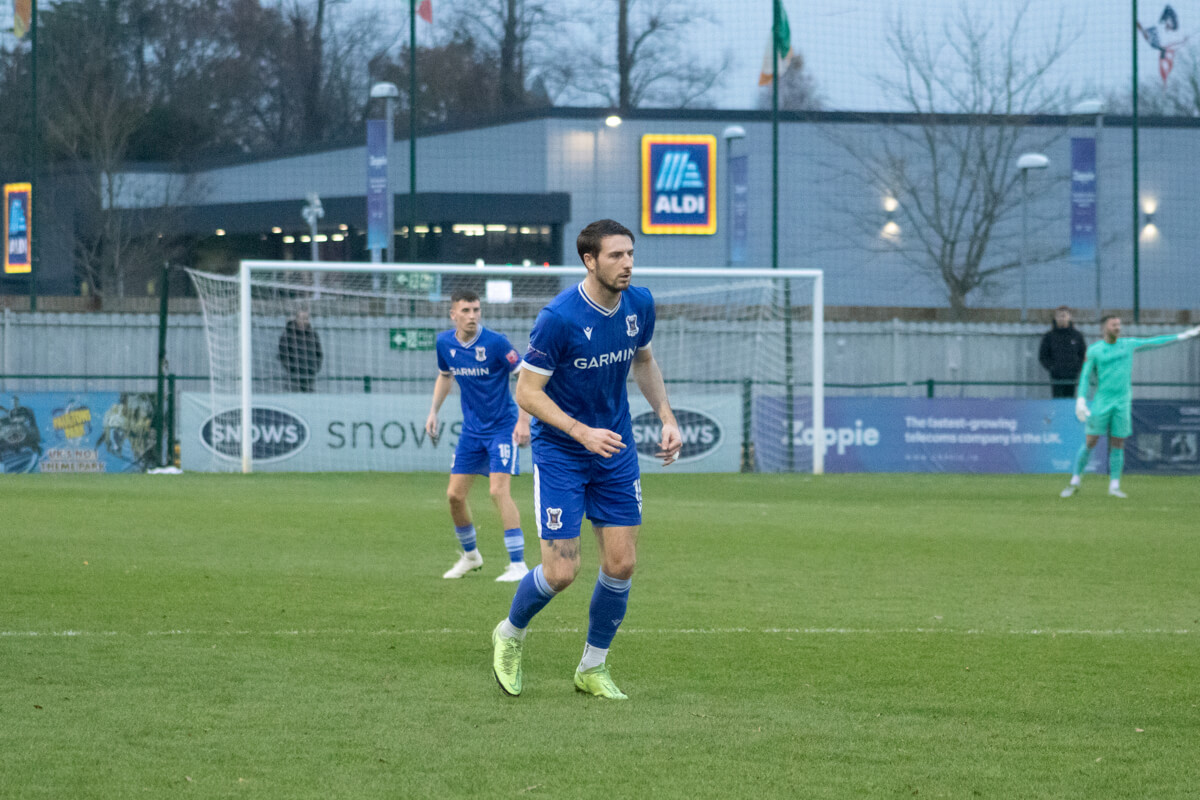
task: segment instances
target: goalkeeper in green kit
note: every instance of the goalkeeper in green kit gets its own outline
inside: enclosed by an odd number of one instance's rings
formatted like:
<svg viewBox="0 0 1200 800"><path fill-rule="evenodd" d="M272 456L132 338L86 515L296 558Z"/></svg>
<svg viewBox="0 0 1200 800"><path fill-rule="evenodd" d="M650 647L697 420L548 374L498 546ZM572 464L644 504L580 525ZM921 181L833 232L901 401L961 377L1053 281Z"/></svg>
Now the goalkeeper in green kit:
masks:
<svg viewBox="0 0 1200 800"><path fill-rule="evenodd" d="M1133 355L1136 351L1160 347L1200 336L1200 325L1181 333L1148 338L1120 338L1121 320L1117 315L1107 315L1101 321L1102 339L1089 346L1080 376L1076 404L1076 416L1085 424L1086 439L1077 456L1069 485L1060 493L1063 498L1071 497L1079 488L1083 471L1100 436L1107 435L1109 440L1110 497L1126 498L1120 488L1120 478L1124 463L1124 441L1132 432L1131 404ZM1091 373L1097 376L1097 389L1090 411L1086 401Z"/></svg>

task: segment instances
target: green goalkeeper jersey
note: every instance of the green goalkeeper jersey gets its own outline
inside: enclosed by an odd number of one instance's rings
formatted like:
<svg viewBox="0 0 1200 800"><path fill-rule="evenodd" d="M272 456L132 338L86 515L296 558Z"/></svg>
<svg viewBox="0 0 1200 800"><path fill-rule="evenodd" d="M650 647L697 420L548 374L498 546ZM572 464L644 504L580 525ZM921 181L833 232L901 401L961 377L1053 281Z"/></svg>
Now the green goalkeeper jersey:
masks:
<svg viewBox="0 0 1200 800"><path fill-rule="evenodd" d="M1133 356L1136 351L1164 346L1178 341L1178 336L1174 334L1148 338L1120 338L1113 344L1100 340L1088 347L1078 386L1078 396L1086 398L1091 374L1096 373L1097 387L1094 402L1097 410L1130 404L1132 395L1132 374Z"/></svg>

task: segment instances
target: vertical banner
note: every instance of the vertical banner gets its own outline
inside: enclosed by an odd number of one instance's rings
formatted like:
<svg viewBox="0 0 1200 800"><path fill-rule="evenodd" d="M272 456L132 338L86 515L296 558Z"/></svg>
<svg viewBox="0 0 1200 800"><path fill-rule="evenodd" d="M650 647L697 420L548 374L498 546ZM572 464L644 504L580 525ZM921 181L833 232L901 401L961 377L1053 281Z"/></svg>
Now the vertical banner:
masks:
<svg viewBox="0 0 1200 800"><path fill-rule="evenodd" d="M748 156L743 155L729 159L728 166L730 189L730 220L726 221L730 226L730 266L740 266L746 263L747 254L749 214L748 169Z"/></svg>
<svg viewBox="0 0 1200 800"><path fill-rule="evenodd" d="M1096 183L1096 143L1093 137L1072 137L1071 142L1071 216L1070 261L1091 264L1095 262L1097 242Z"/></svg>
<svg viewBox="0 0 1200 800"><path fill-rule="evenodd" d="M388 181L388 146L385 120L367 120L367 250L372 251L387 251L388 237L392 232L387 231L387 204L390 200Z"/></svg>
<svg viewBox="0 0 1200 800"><path fill-rule="evenodd" d="M5 184L4 191L5 198L4 207L4 274L31 273L31 229L30 208L32 187L30 183Z"/></svg>
<svg viewBox="0 0 1200 800"><path fill-rule="evenodd" d="M689 234L710 235L716 232L716 137L709 135L665 135L649 134L642 137L642 232L648 234Z"/></svg>

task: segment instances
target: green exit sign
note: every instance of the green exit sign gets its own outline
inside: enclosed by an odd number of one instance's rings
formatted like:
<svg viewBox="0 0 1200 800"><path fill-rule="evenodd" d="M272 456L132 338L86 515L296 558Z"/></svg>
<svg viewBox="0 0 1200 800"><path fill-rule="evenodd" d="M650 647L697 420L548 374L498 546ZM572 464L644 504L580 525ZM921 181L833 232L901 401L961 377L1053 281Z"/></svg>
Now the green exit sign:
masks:
<svg viewBox="0 0 1200 800"><path fill-rule="evenodd" d="M426 351L435 349L436 329L430 328L389 328L390 349L412 351Z"/></svg>

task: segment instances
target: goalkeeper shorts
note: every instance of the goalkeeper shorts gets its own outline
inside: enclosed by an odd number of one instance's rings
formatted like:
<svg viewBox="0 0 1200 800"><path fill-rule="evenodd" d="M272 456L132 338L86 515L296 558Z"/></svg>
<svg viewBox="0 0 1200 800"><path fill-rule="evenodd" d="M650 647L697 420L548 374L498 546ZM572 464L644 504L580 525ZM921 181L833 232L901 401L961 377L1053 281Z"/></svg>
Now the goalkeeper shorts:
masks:
<svg viewBox="0 0 1200 800"><path fill-rule="evenodd" d="M1126 403L1108 406L1103 408L1098 406L1094 408L1086 423L1085 434L1096 436L1108 436L1118 438L1128 438L1132 433L1132 424L1131 405Z"/></svg>

